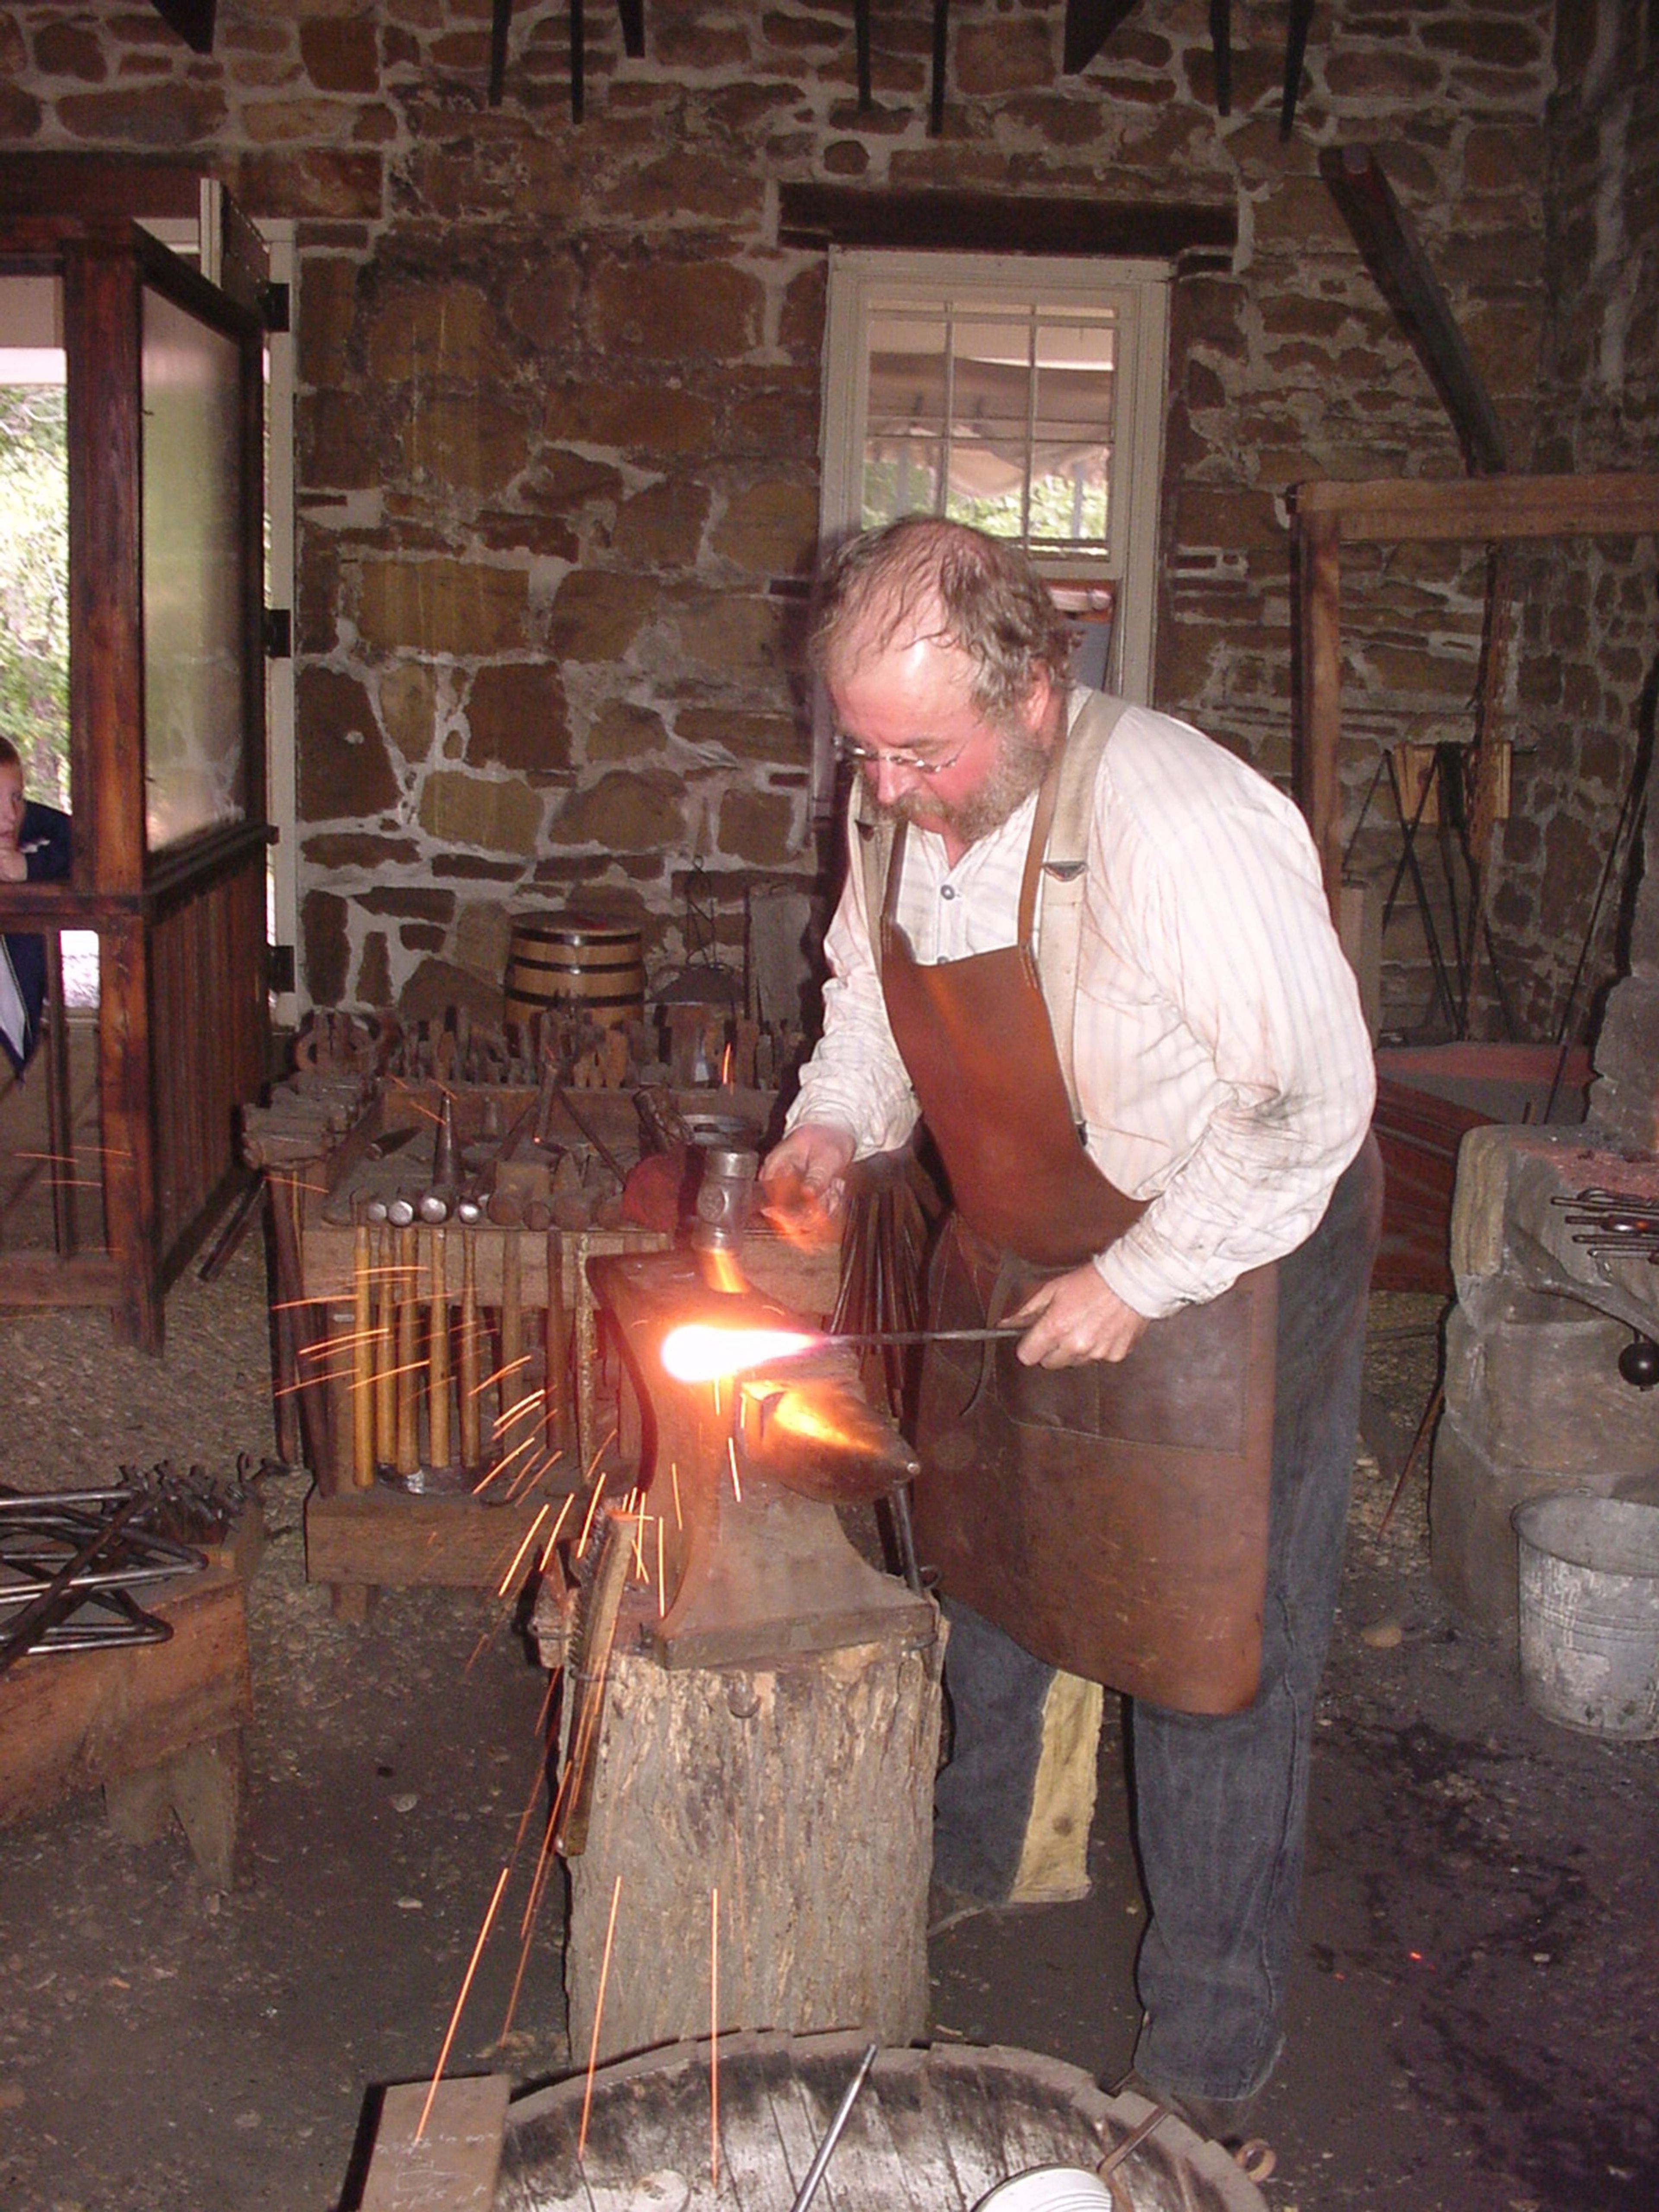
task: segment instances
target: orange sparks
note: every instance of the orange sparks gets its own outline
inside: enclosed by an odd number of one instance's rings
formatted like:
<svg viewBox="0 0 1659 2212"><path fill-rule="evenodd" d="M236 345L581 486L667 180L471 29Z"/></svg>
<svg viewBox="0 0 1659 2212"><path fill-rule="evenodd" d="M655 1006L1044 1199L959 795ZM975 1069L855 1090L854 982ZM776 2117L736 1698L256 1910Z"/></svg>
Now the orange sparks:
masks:
<svg viewBox="0 0 1659 2212"><path fill-rule="evenodd" d="M578 1554L585 1553L587 1542L608 1476L608 1471L601 1474L594 1488L576 1547Z"/></svg>
<svg viewBox="0 0 1659 2212"><path fill-rule="evenodd" d="M580 2161L584 2156L600 2033L603 2010L623 1877L619 1872L615 1880L596 1998L592 2030L576 2154Z"/></svg>
<svg viewBox="0 0 1659 2212"><path fill-rule="evenodd" d="M505 1598L520 1565L531 1546L542 1523L552 1510L550 1501L540 1508L516 1552L497 1592L498 1596Z"/></svg>
<svg viewBox="0 0 1659 2212"><path fill-rule="evenodd" d="M664 1517L659 1515L656 1518L657 1537L658 1618L663 1618L665 1612L665 1529Z"/></svg>
<svg viewBox="0 0 1659 2212"><path fill-rule="evenodd" d="M677 1462L671 1461L671 1476L677 1529L683 1529L684 1526L681 1504Z"/></svg>
<svg viewBox="0 0 1659 2212"><path fill-rule="evenodd" d="M573 1492L567 1496L556 1519L538 1562L538 1571L544 1571L552 1554L554 1547L565 1522L574 1505L576 1494Z"/></svg>
<svg viewBox="0 0 1659 2212"><path fill-rule="evenodd" d="M732 1072L734 1057L733 1046L729 1041L726 1045L722 1056L720 1079L721 1087L730 1089L732 1084Z"/></svg>
<svg viewBox="0 0 1659 2212"><path fill-rule="evenodd" d="M735 1439L728 1435L727 1441L728 1456L733 1486L734 1498L740 1504L742 1498L741 1486L735 1448Z"/></svg>
<svg viewBox="0 0 1659 2212"><path fill-rule="evenodd" d="M710 1984L711 2027L710 2047L710 2154L711 2186L719 2187L719 2092L718 2072L719 2001L719 1889L717 1884L711 1891Z"/></svg>
<svg viewBox="0 0 1659 2212"><path fill-rule="evenodd" d="M712 1382L817 1348L823 1340L818 1334L781 1329L726 1329L706 1324L688 1324L669 1331L663 1340L660 1356L663 1366L672 1377L684 1383Z"/></svg>
<svg viewBox="0 0 1659 2212"><path fill-rule="evenodd" d="M413 2140L416 2144L421 2142L480 1957L509 1876L510 1864L501 1869L459 1991Z"/></svg>

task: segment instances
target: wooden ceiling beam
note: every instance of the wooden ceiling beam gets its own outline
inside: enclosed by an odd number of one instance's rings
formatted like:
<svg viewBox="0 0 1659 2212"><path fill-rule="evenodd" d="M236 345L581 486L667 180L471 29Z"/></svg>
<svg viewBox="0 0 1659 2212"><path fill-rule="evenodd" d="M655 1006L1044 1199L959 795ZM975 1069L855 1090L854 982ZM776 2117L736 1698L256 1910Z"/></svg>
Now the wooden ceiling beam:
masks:
<svg viewBox="0 0 1659 2212"><path fill-rule="evenodd" d="M1491 475L1506 468L1505 446L1495 407L1413 226L1393 191L1375 150L1365 144L1322 149L1319 156L1319 169L1379 289L1404 330L1449 414L1471 474Z"/></svg>
<svg viewBox="0 0 1659 2212"><path fill-rule="evenodd" d="M1087 68L1113 32L1132 13L1139 0L1066 0L1064 29L1063 71L1067 74L1079 74Z"/></svg>
<svg viewBox="0 0 1659 2212"><path fill-rule="evenodd" d="M1079 197L1018 197L985 192L894 191L837 185L785 184L780 187L779 239L781 243L929 250L1005 252L1031 255L1117 256L1172 259L1197 252L1224 258L1237 243L1237 216L1234 204L1125 204Z"/></svg>
<svg viewBox="0 0 1659 2212"><path fill-rule="evenodd" d="M204 55L212 52L216 0L152 0L157 12L193 51Z"/></svg>

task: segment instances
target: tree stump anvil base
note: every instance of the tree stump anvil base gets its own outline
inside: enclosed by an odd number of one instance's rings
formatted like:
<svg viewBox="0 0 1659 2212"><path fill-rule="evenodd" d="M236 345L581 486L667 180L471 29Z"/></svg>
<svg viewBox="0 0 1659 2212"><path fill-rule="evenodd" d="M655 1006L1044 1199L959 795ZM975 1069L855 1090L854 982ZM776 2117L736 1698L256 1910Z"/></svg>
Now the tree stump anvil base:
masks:
<svg viewBox="0 0 1659 2212"><path fill-rule="evenodd" d="M596 2044L601 2059L718 2029L862 2030L884 2045L906 2044L925 2030L927 1995L926 1923L939 1726L942 1630L933 1602L872 1566L852 1548L830 1499L880 1494L908 1470L908 1449L865 1401L851 1360L833 1360L799 1382L799 1412L823 1438L815 1458L797 1448L769 1383L721 1394L670 1383L657 1357L664 1328L678 1317L800 1325L764 1301L702 1292L688 1255L665 1254L595 1266L593 1274L638 1392L635 1433L647 1511L661 1515L666 1563L663 1617L649 1592L629 1596L610 1661L585 1850L568 1860L572 1900L565 1968L573 2059L585 2063ZM599 1983L609 1933L611 1954L601 2005Z"/></svg>

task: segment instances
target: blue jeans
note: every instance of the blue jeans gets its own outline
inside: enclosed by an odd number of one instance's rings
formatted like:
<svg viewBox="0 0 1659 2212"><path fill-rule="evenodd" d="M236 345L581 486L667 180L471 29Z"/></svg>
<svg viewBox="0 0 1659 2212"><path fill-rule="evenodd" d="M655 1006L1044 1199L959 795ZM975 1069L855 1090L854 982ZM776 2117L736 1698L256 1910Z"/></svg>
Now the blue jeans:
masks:
<svg viewBox="0 0 1659 2212"><path fill-rule="evenodd" d="M1224 2100L1251 2096L1267 2081L1280 2050L1282 2001L1301 1880L1314 1705L1338 1595L1358 1423L1367 1287L1380 1225L1382 1170L1371 1139L1338 1182L1320 1228L1279 1266L1273 1456L1261 1680L1253 1705L1237 1715L1201 1718L1135 1703L1130 1729L1135 1835L1151 1913L1136 1971L1144 2016L1134 2064L1149 2083L1174 2093ZM945 1669L965 1771L947 1767L939 1781L935 1861L945 1880L993 1895L984 1879L1010 1862L1009 1808L1030 1803L1032 1726L1013 1709L1041 1705L1049 1673L998 1630L975 1616L963 1643L963 1668L953 1677L954 1626Z"/></svg>

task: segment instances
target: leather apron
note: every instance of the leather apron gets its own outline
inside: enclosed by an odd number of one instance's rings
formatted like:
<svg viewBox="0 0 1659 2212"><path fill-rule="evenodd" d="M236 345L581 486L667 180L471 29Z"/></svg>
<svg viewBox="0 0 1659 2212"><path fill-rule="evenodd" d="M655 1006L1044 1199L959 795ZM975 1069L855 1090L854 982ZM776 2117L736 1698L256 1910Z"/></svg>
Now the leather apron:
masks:
<svg viewBox="0 0 1659 2212"><path fill-rule="evenodd" d="M1125 1360L1054 1370L1019 1364L1014 1343L929 1346L924 1356L916 1441L923 1470L914 1495L919 1545L948 1596L962 1599L1045 1662L1161 1705L1205 1715L1242 1710L1256 1692L1267 1561L1273 1431L1276 1269L1251 1271L1220 1298L1151 1323ZM1036 895L1057 790L1058 749L1036 805L1013 946L945 963L921 965L894 917L905 831L895 836L880 922L880 970L890 1027L951 1180L954 1213L933 1263L929 1310L935 1327L975 1326L1012 1311L1044 1278L1079 1265L1116 1239L1145 1208L1117 1189L1087 1156L1073 1118L1032 951Z"/></svg>

